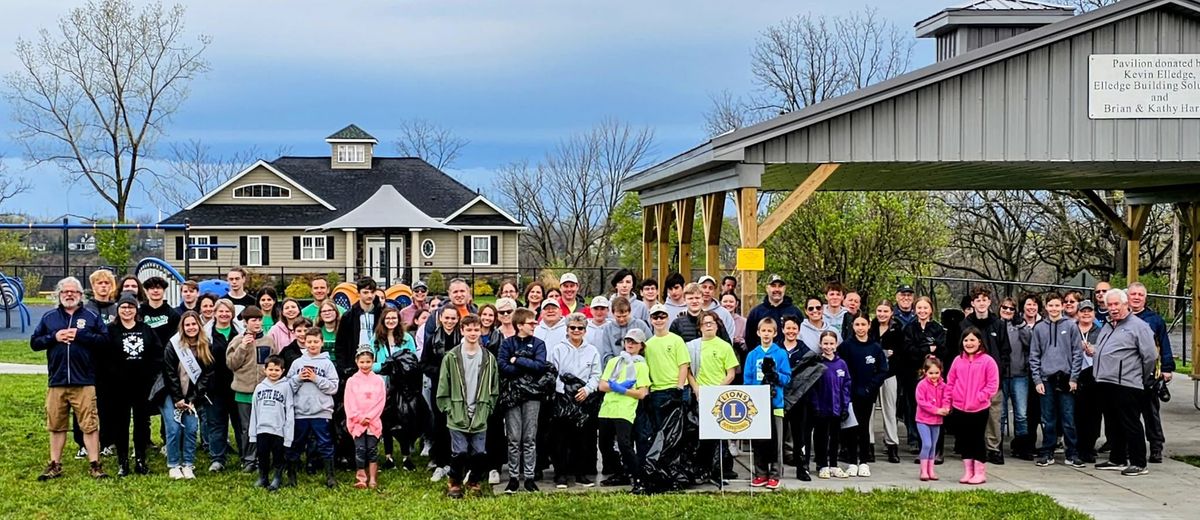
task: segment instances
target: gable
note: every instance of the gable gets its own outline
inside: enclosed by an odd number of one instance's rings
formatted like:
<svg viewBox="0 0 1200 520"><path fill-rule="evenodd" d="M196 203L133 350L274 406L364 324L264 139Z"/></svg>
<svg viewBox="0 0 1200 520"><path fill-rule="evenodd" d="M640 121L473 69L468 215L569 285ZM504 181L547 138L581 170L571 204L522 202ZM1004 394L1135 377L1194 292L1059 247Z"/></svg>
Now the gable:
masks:
<svg viewBox="0 0 1200 520"><path fill-rule="evenodd" d="M1021 50L1001 59L973 67L963 66L963 71L894 95L881 95L868 104L791 130L745 148L746 163L909 162L1023 162L1200 161L1200 119L1092 120L1088 113L1088 63L1090 54L1151 54L1200 53L1200 14L1169 2L1152 9L1132 12L1073 35ZM827 189L848 189L837 183L853 181L852 177L838 175L826 182ZM763 178L764 188L773 188L770 172ZM986 47L971 54L988 52Z"/></svg>
<svg viewBox="0 0 1200 520"><path fill-rule="evenodd" d="M446 217L443 222L449 224L480 225L520 226L521 222L484 197L480 195Z"/></svg>
<svg viewBox="0 0 1200 520"><path fill-rule="evenodd" d="M317 201L262 165L255 165L244 175L215 192L203 203L208 204L244 204L259 205L263 204L278 205L307 205L318 204ZM262 185L278 187L288 191L288 198L247 198L234 193L240 188L248 187L253 185Z"/></svg>

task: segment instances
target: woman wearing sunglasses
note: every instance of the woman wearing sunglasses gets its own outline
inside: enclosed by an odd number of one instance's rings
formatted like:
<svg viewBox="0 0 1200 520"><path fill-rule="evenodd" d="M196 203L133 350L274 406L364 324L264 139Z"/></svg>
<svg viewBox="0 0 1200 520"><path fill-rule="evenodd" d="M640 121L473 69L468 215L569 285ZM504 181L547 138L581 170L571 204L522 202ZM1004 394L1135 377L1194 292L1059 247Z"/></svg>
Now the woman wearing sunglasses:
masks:
<svg viewBox="0 0 1200 520"><path fill-rule="evenodd" d="M589 417L583 425L570 421L555 421L554 430L555 450L554 454L555 488L564 489L568 486L568 475L573 475L577 484L584 487L595 486L592 477L596 474L597 418L598 408L583 405L599 388L600 362L598 349L585 341L587 326L587 317L581 313L572 313L566 317L567 336L565 340L549 348L547 361L557 369L559 376L555 383L559 401L565 399L580 406ZM569 389L563 380L568 375L573 376L584 383L582 387Z"/></svg>

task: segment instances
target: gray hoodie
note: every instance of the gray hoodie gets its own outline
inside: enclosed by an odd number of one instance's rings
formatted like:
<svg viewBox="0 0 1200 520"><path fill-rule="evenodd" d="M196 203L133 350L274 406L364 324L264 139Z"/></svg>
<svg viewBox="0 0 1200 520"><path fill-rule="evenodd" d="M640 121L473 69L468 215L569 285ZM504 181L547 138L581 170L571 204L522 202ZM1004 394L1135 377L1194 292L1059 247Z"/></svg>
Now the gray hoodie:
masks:
<svg viewBox="0 0 1200 520"><path fill-rule="evenodd" d="M284 447L290 447L293 441L294 427L294 397L290 381L284 377L275 382L265 379L257 385L253 393L253 401L248 432L255 437L259 434L269 434L283 437Z"/></svg>
<svg viewBox="0 0 1200 520"><path fill-rule="evenodd" d="M1076 321L1064 316L1057 320L1045 319L1038 322L1033 328L1029 357L1030 374L1035 385L1044 383L1047 378L1057 373L1068 374L1071 382L1077 382L1081 370L1083 353L1082 348L1082 339Z"/></svg>
<svg viewBox="0 0 1200 520"><path fill-rule="evenodd" d="M1115 384L1141 390L1147 387L1153 378L1155 365L1158 359L1158 354L1152 330L1144 321L1131 313L1127 318L1115 323L1111 321L1104 325L1095 346L1093 373L1097 382Z"/></svg>
<svg viewBox="0 0 1200 520"><path fill-rule="evenodd" d="M621 326L614 320L605 324L599 335L599 340L593 343L598 349L601 361L600 366L605 367L610 359L619 355L624 350L623 339L630 329L639 329L643 331L648 339L653 336L651 328L643 321L637 318L631 317L625 326Z"/></svg>
<svg viewBox="0 0 1200 520"><path fill-rule="evenodd" d="M599 353L596 347L586 343L577 348L572 345L567 340L548 348L547 362L555 366L560 375L571 374L586 382L589 394L597 391L601 372ZM564 387L561 377L556 380L556 391L560 393L564 392Z"/></svg>
<svg viewBox="0 0 1200 520"><path fill-rule="evenodd" d="M338 392L339 380L336 368L326 352L322 352L315 356L309 356L306 351L302 356L293 363L288 373L288 379L294 393L295 419L311 419L316 418L331 419L334 407L334 395ZM300 379L300 373L303 368L309 366L314 367L316 377L314 381L305 381Z"/></svg>
<svg viewBox="0 0 1200 520"><path fill-rule="evenodd" d="M565 317L561 317L555 325L551 326L543 320L539 322L534 331L534 336L541 340L546 344L548 349L552 346L566 340L567 334L567 321Z"/></svg>

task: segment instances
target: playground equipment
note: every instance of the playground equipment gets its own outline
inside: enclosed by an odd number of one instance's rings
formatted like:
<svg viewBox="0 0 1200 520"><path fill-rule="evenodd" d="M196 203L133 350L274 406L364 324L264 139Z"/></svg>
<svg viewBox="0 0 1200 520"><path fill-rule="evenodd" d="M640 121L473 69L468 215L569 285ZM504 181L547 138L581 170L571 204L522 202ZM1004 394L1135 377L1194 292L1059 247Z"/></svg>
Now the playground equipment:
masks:
<svg viewBox="0 0 1200 520"><path fill-rule="evenodd" d="M383 291L385 304L394 308L401 309L412 304L413 290L406 284L396 284ZM358 304L359 297L356 284L348 282L344 282L337 285L332 292L333 301L342 308L349 309Z"/></svg>
<svg viewBox="0 0 1200 520"><path fill-rule="evenodd" d="M20 279L8 277L0 272L0 310L5 311L5 328L11 327L11 311L17 311L21 332L25 333L27 326L31 325L31 317L28 309L23 302L25 290L24 284Z"/></svg>
<svg viewBox="0 0 1200 520"><path fill-rule="evenodd" d="M158 258L148 257L139 262L135 268L134 273L138 280L143 282L152 277L157 276L165 279L168 285L164 293L165 300L172 306L177 306L182 302L181 289L185 278L167 262Z"/></svg>
<svg viewBox="0 0 1200 520"><path fill-rule="evenodd" d="M227 296L230 288L227 281L219 279L209 279L198 282L198 288L200 295L211 293L220 298Z"/></svg>

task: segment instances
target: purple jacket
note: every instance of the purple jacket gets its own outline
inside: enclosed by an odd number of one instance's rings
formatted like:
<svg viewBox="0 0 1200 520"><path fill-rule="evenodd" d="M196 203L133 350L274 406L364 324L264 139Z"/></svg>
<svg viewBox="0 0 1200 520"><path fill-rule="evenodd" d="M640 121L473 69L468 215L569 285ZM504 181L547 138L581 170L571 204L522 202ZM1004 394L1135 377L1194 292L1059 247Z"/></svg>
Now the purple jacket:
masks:
<svg viewBox="0 0 1200 520"><path fill-rule="evenodd" d="M816 416L821 417L840 417L849 410L851 397L851 383L850 372L846 363L836 355L832 360L821 357L820 362L824 364L826 368L817 384L813 386L809 393Z"/></svg>

